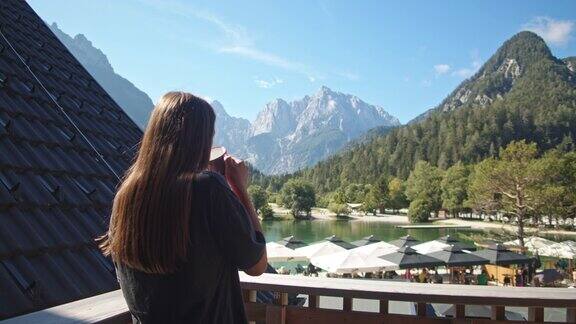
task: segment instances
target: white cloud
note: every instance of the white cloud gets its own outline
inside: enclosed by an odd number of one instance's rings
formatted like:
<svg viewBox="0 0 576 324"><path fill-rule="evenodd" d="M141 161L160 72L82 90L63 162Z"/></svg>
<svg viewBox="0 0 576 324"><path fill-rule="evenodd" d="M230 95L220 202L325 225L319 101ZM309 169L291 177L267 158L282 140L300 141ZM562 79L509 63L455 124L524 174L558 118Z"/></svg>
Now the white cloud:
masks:
<svg viewBox="0 0 576 324"><path fill-rule="evenodd" d="M254 35L247 30L244 26L230 23L212 12L196 8L186 3L177 1L157 0L138 0L141 2L153 6L157 9L189 19L199 19L215 26L223 35L216 46L210 45L209 47L214 48L217 52L231 54L243 57L292 72L298 73L304 75L309 78L315 74L312 69L302 63L286 58L257 47Z"/></svg>
<svg viewBox="0 0 576 324"><path fill-rule="evenodd" d="M226 53L236 54L250 59L258 61L268 65L273 66L279 67L286 70L298 72L305 74L307 68L303 64L295 62L290 61L284 58L268 52L262 51L254 47L248 46L231 46L229 47L223 47L218 50L219 52Z"/></svg>
<svg viewBox="0 0 576 324"><path fill-rule="evenodd" d="M434 69L436 73L436 74L441 75L445 74L449 72L451 68L450 65L446 64L436 64L438 65L434 65Z"/></svg>
<svg viewBox="0 0 576 324"><path fill-rule="evenodd" d="M559 46L566 45L571 38L571 34L574 27L574 22L569 20L558 20L548 17L541 16L533 19L528 23L523 25L522 29L534 32L540 36L549 44Z"/></svg>
<svg viewBox="0 0 576 324"><path fill-rule="evenodd" d="M313 83L314 82L316 81L316 78L313 76L308 76L309 81Z"/></svg>
<svg viewBox="0 0 576 324"><path fill-rule="evenodd" d="M257 86L257 87L267 89L273 88L275 86L284 82L282 79L275 77L269 80L259 79L261 78L256 77L255 80L254 80Z"/></svg>

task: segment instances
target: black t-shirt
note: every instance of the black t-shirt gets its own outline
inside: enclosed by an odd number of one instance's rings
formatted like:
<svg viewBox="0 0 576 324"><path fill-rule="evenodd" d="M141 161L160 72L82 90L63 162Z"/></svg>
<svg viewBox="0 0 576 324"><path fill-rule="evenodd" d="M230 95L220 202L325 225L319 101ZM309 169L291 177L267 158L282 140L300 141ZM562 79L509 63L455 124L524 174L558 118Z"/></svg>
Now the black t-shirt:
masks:
<svg viewBox="0 0 576 324"><path fill-rule="evenodd" d="M190 224L191 242L188 261L176 272L168 275L148 274L128 267L122 264L116 265L118 279L133 319L134 323L247 323L237 270L247 270L258 262L265 250L265 243L262 233L254 231L247 212L221 175L211 172L204 172L198 175L193 186L193 199Z"/></svg>

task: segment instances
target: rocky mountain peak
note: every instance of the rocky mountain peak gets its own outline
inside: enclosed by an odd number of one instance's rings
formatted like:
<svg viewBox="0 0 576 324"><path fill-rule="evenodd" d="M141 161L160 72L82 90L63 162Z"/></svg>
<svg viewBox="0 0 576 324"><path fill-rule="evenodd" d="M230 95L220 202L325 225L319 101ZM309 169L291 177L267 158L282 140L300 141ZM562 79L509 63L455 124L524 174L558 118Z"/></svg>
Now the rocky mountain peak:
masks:
<svg viewBox="0 0 576 324"><path fill-rule="evenodd" d="M286 173L308 166L340 150L348 143L374 127L399 125L398 120L389 114L381 107L368 104L355 96L331 90L328 86L323 86L315 93L290 102L279 98L271 101L264 106L252 123L245 119L232 116L228 114L223 104L216 100L207 99L217 115L215 129L214 145L224 146L232 153L251 162L258 168L267 173ZM127 80L116 74L106 56L82 34L71 37L60 30L56 24L52 24L51 29L55 34L79 60L82 64L139 125L144 128L153 105L151 99Z"/></svg>
<svg viewBox="0 0 576 324"><path fill-rule="evenodd" d="M528 31L523 31L518 33L505 42L503 44L496 53L504 56L513 57L520 60L527 60L537 56L545 58L549 58L553 57L552 53L544 40L534 32Z"/></svg>
<svg viewBox="0 0 576 324"><path fill-rule="evenodd" d="M210 104L213 109L215 113L218 117L229 117L229 115L226 111L223 106L218 100L213 100L204 98Z"/></svg>
<svg viewBox="0 0 576 324"><path fill-rule="evenodd" d="M291 130L296 122L294 109L291 105L282 99L278 98L266 104L262 110L258 114L256 120L252 123L251 130L252 137L265 133L271 133L279 136L283 136Z"/></svg>
<svg viewBox="0 0 576 324"><path fill-rule="evenodd" d="M52 23L49 27L59 39L76 57L84 66L97 67L98 69L105 70L111 73L115 72L107 57L101 50L95 47L91 41L87 39L85 35L81 34L77 34L76 36L72 37L60 30L56 23Z"/></svg>
<svg viewBox="0 0 576 324"><path fill-rule="evenodd" d="M317 96L321 96L328 95L334 92L328 87L324 85L323 84L316 94Z"/></svg>
<svg viewBox="0 0 576 324"><path fill-rule="evenodd" d="M437 109L444 112L465 106L478 106L483 107L490 104L496 100L502 99L512 88L515 83L533 66L538 62L545 60L555 60L545 42L541 37L532 32L524 31L515 35L505 42L489 60L480 68L476 74L464 82L458 87L439 105Z"/></svg>

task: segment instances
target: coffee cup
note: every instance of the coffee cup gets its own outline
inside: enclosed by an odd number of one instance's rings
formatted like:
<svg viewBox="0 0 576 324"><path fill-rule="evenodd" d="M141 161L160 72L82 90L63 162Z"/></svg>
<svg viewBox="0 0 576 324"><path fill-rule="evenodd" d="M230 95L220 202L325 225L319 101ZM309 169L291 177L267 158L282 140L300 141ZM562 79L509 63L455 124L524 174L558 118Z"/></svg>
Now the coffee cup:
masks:
<svg viewBox="0 0 576 324"><path fill-rule="evenodd" d="M216 146L211 148L210 157L208 168L211 172L212 171L219 173L223 175L225 174L225 166L224 157L226 153L226 149L224 147L220 146Z"/></svg>

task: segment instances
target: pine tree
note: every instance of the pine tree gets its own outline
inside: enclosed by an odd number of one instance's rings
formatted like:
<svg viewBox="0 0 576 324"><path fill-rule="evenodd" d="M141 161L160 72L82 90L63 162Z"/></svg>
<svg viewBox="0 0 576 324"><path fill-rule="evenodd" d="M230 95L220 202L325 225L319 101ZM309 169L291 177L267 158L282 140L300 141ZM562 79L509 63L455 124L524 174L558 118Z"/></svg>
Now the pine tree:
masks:
<svg viewBox="0 0 576 324"><path fill-rule="evenodd" d="M473 176L470 182L469 194L473 205L476 209L492 212L501 211L514 216L517 222L519 244L524 247L524 226L530 212L537 209L538 205L537 195L538 187L545 179L545 175L535 161L537 154L537 146L533 143L529 144L524 141L510 143L506 148L501 150L499 159L487 159L476 165Z"/></svg>
<svg viewBox="0 0 576 324"><path fill-rule="evenodd" d="M441 186L442 188L442 206L450 212L454 217L464 209L464 204L467 199L468 180L469 172L468 168L459 161L457 164L447 169L442 180Z"/></svg>

